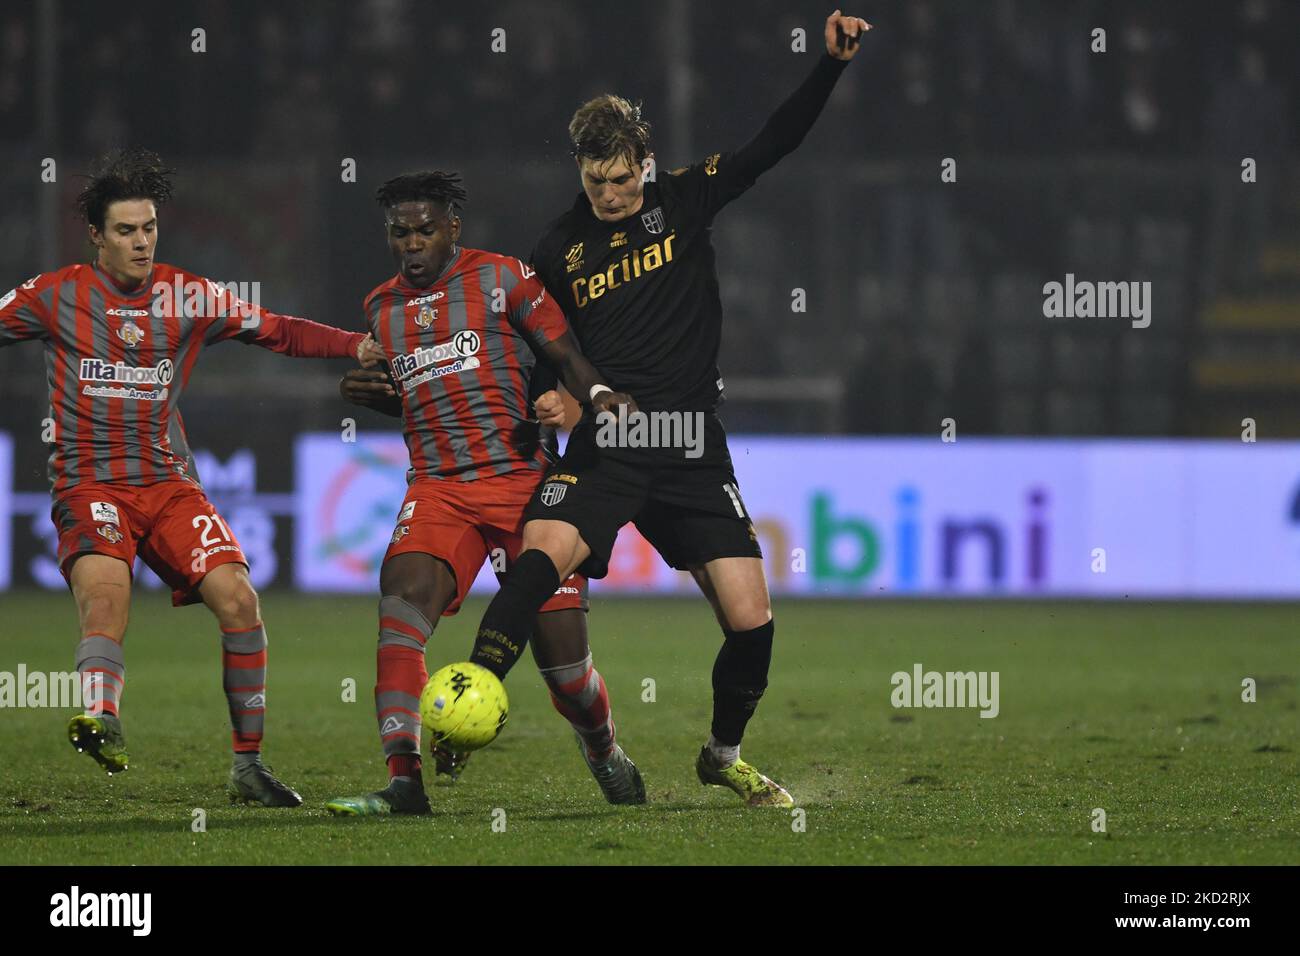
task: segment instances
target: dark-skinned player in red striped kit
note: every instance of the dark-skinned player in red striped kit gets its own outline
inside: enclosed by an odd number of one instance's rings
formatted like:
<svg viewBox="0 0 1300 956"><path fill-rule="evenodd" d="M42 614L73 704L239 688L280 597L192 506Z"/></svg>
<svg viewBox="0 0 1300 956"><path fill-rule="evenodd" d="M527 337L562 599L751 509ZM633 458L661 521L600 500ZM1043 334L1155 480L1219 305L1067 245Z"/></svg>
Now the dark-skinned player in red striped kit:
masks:
<svg viewBox="0 0 1300 956"><path fill-rule="evenodd" d="M425 649L438 618L455 614L490 552L500 548L508 568L519 552L524 509L549 464L540 428L532 413L532 386L550 371L579 395L599 391L594 407L603 412L631 402L603 384L603 378L583 356L561 312L529 267L515 258L459 245L466 192L456 174L428 169L389 180L377 192L398 273L368 295L364 307L369 328L387 355L389 372L350 372L340 385L346 399L401 418L411 461L407 490L381 570L375 707L390 782L383 790L331 800L326 807L340 817L430 813L422 772L419 697L428 679ZM643 803L646 795L639 771L617 743L606 687L586 651L586 579L573 574L558 582L530 617L529 628L549 637L536 657L556 709L570 721L592 774L610 803ZM543 650L553 643L584 648L584 667L553 666ZM457 777L467 755L453 755L431 741L438 771Z"/></svg>

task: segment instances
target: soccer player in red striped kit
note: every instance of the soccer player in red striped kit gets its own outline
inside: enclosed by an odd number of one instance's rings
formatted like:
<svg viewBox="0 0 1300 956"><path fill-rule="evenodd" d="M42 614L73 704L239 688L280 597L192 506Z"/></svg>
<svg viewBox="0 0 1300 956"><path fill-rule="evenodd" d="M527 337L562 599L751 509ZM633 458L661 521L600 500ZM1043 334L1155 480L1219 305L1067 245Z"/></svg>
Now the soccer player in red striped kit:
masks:
<svg viewBox="0 0 1300 956"><path fill-rule="evenodd" d="M125 679L123 644L129 612L132 566L137 555L172 588L174 606L204 602L217 618L221 633L223 680L232 726L234 761L227 787L231 800L268 806L298 806L302 797L267 771L260 758L266 700L266 634L244 554L231 531L203 492L190 453L177 403L203 347L232 338L296 357L352 357L369 366L382 357L370 337L267 311L198 275L155 261L159 209L171 196L171 172L154 153L134 147L105 155L77 201L97 253L95 261L36 276L0 298L0 347L33 338L44 343L54 437L49 469L53 498L52 518L59 531L58 560L78 607L81 635L75 666L82 675L86 712L70 720L69 740L112 774L129 768L119 708Z"/></svg>
<svg viewBox="0 0 1300 956"><path fill-rule="evenodd" d="M599 411L634 405L627 396L612 391L581 353L564 317L531 269L515 258L459 245L465 189L456 173L426 170L397 177L381 185L376 198L384 210L389 246L399 272L368 295L364 307L370 329L388 357L391 374L352 370L340 385L345 398L402 419L410 457L409 486L380 572L379 639L375 696L377 722L390 779L384 790L331 800L326 807L337 815L425 814L430 809L422 778L418 701L428 679L424 649L440 616L455 614L488 555L499 548L509 565L519 552L523 512L549 462L529 400L558 375L574 395L600 394L592 403ZM537 659L555 707L572 725L592 773L610 803L644 803L646 790L636 767L617 743L606 689L586 650L586 580L571 574L540 603L530 625L568 648L583 648L584 661ZM457 775L452 756L434 749L440 771Z"/></svg>

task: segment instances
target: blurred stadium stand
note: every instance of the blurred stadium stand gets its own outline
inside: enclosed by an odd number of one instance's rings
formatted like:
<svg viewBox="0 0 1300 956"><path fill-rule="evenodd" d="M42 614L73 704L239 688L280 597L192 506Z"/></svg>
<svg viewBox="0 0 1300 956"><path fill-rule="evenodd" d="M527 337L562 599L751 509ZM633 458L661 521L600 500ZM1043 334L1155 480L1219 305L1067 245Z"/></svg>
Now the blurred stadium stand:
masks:
<svg viewBox="0 0 1300 956"><path fill-rule="evenodd" d="M715 236L727 322L721 366L728 383L727 425L735 431L936 433L941 417L955 416L967 435L1236 435L1245 416L1268 421L1267 436L1300 435L1300 168L1296 155L1300 72L1293 68L1300 4L1257 0L1235 3L1091 2L1071 3L910 1L862 5L875 31L804 146L719 218ZM180 170L175 201L164 213L159 257L221 280L259 281L265 306L354 328L364 294L392 273L371 193L382 178L428 164L463 170L470 193L465 242L526 256L545 222L567 208L578 188L564 133L571 110L586 97L611 89L644 101L663 169L740 145L808 71L812 59L789 52L791 29L806 28L814 56L831 2L604 6L507 3L462 8L395 0L237 8L221 3L6 2L0 25L0 288L89 255L69 204L93 153L133 141L156 148ZM271 413L293 430L338 426L334 373L230 344L207 352L184 406L190 428ZM1042 315L1042 286L1071 272L1081 279L1153 282L1153 323L1137 331L1124 319L1050 320ZM6 427L41 418L44 365L31 346L0 350L0 405ZM939 183L940 158L958 159L958 183ZM1088 32L1106 27L1109 53L1089 53ZM40 161L58 159L59 184L41 184ZM358 183L340 182L341 158L357 159ZM490 53L490 31L507 28L507 53ZM190 29L207 30L207 53L190 52ZM1241 183L1240 161L1255 158L1259 182ZM793 289L806 291L806 312L791 311Z"/></svg>

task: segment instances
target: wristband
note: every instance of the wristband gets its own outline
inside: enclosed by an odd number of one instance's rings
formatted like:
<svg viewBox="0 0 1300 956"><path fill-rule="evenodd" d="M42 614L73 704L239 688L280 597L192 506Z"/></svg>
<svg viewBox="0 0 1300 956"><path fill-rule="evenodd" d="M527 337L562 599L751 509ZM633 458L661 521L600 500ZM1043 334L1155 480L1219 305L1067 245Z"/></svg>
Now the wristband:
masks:
<svg viewBox="0 0 1300 956"><path fill-rule="evenodd" d="M603 392L612 392L613 390L607 386L602 384L598 384L591 387L589 397L590 401L594 403L597 395Z"/></svg>

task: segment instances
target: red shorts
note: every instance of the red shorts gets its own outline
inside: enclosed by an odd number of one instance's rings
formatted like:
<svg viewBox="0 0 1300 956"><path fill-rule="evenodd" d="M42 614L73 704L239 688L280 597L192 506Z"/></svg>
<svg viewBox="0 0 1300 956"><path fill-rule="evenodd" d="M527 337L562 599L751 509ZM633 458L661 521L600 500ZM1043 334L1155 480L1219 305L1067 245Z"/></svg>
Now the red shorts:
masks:
<svg viewBox="0 0 1300 956"><path fill-rule="evenodd" d="M499 580L519 553L522 541L523 511L543 476L535 472L514 472L504 475L461 482L422 478L410 484L385 559L404 553L426 553L445 561L453 570L457 593L442 615L455 615L485 560L490 559ZM567 578L541 608L541 612L587 607L587 578L576 574Z"/></svg>
<svg viewBox="0 0 1300 956"><path fill-rule="evenodd" d="M59 532L58 562L65 579L69 578L73 558L92 552L118 558L132 568L137 554L172 589L174 606L199 603L198 586L209 571L223 564L237 562L247 566L247 559L230 529L198 486L182 479L139 486L117 483L80 483L55 498L51 516Z"/></svg>

